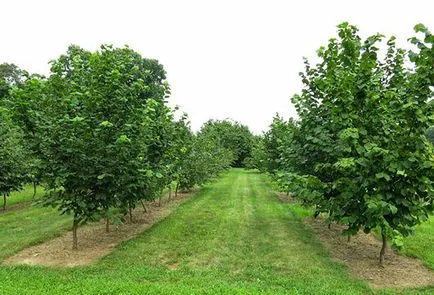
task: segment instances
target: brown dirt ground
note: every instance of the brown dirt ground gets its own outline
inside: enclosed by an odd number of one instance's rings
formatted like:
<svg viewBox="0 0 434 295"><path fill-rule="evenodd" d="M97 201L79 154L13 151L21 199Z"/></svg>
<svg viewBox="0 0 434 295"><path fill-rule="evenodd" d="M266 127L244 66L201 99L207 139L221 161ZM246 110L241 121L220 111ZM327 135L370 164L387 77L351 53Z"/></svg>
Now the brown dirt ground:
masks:
<svg viewBox="0 0 434 295"><path fill-rule="evenodd" d="M374 237L373 234L365 234L361 232L351 238L350 242L347 241L347 237L340 234L345 226L333 224L329 230L324 220L320 218L315 219L311 218L307 218L303 221L317 236L329 250L332 258L348 266L349 272L354 276L362 279L368 282L373 288L398 287L421 287L430 285L434 285L434 272L426 268L419 260L400 255L389 246L386 252L384 266L380 267L378 262L381 246L381 242Z"/></svg>
<svg viewBox="0 0 434 295"><path fill-rule="evenodd" d="M0 215L3 214L8 213L10 212L19 210L29 206L32 204L32 201L27 201L25 202L19 203L17 204L7 205L5 210L1 209L0 210Z"/></svg>
<svg viewBox="0 0 434 295"><path fill-rule="evenodd" d="M72 267L90 264L107 255L113 250L116 245L123 241L129 240L147 229L160 220L168 216L177 207L197 192L197 190L189 193L178 193L177 198L173 198L169 203L165 198L160 208L158 205L158 199L155 203L147 202L146 205L148 211L146 214L140 204L133 212L133 222L115 225L110 225L110 233L105 233L105 223L102 219L102 221L85 225L78 229L78 250L72 250L72 233L68 232L57 238L50 240L38 245L27 248L15 255L3 261L3 264L25 264L64 267Z"/></svg>

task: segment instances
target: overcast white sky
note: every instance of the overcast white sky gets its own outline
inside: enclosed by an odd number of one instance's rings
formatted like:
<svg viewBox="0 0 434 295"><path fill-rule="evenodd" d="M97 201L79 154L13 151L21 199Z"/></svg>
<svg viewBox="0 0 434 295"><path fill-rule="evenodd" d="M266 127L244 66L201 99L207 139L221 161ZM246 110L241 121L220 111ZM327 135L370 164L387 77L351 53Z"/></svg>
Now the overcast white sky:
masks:
<svg viewBox="0 0 434 295"><path fill-rule="evenodd" d="M424 0L401 1L375 0L342 1L332 0L319 1L307 0L300 1L254 0L182 1L134 1L130 0L114 1L77 0L73 1L46 1L0 0L0 62L14 63L30 72L49 74L48 62L66 51L69 44L76 44L88 50L96 50L102 42L122 46L126 44L146 57L158 59L165 67L172 90L171 105L180 105L182 110L189 114L193 129L197 130L202 123L211 118L218 119L231 118L249 126L256 133L266 130L274 114L278 112L285 117L296 116L289 98L302 89L298 73L303 70L302 56L313 57L319 46L326 44L328 39L336 35L336 25L344 21L357 25L363 37L379 32L389 35L395 35L403 45L412 34L414 24L421 22L434 31L434 1Z"/></svg>

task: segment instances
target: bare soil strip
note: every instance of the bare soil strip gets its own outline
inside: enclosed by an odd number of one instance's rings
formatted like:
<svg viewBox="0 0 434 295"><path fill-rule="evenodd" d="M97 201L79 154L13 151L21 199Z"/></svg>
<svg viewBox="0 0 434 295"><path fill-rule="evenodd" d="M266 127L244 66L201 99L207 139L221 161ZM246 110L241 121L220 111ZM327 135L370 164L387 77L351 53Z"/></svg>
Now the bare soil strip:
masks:
<svg viewBox="0 0 434 295"><path fill-rule="evenodd" d="M120 242L128 240L132 238L151 227L155 223L168 216L177 207L197 192L179 193L177 197L168 202L166 198L161 206L158 206L158 201L154 203L147 202L146 206L149 212L145 213L142 207L138 206L133 212L133 223L127 223L116 225L110 225L110 232L106 234L104 221L90 224L80 227L78 231L78 250L72 250L72 233L68 232L59 237L25 249L19 253L5 260L2 264L22 264L39 265L59 267L72 267L86 265L96 262L100 258L109 254Z"/></svg>
<svg viewBox="0 0 434 295"><path fill-rule="evenodd" d="M373 288L397 287L410 288L434 285L434 272L426 268L419 260L400 255L388 246L385 259L384 267L380 267L378 260L381 242L375 238L372 234L365 234L361 232L351 238L350 242L347 241L347 237L340 234L345 226L337 225L332 225L330 231L323 219L319 218L316 219L308 218L303 221L317 236L329 250L332 258L348 266L349 272L354 276L362 279L368 282Z"/></svg>

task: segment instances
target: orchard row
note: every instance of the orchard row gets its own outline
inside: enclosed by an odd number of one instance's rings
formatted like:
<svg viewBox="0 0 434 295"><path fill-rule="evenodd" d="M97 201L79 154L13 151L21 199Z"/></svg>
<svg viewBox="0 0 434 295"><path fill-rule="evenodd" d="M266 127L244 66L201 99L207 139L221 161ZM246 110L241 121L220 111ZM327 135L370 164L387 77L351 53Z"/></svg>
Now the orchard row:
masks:
<svg viewBox="0 0 434 295"><path fill-rule="evenodd" d="M23 183L31 182L43 185L47 191L42 204L55 206L64 214L70 214L73 218L73 248L77 248L77 228L81 223L101 218L111 219L126 215L141 201L158 199L166 188L175 186L175 190L186 190L210 180L230 166L241 166L250 153L252 136L248 128L238 123L229 121L208 121L196 135L190 130L187 115L177 116L176 112L165 104L171 92L163 68L156 60L144 58L129 48L115 48L103 45L98 52L89 52L77 46L70 46L66 54L51 62L50 76L31 75L11 64L0 65L0 189L4 196L4 202L11 191L21 190Z"/></svg>
<svg viewBox="0 0 434 295"><path fill-rule="evenodd" d="M344 23L338 26L338 38L330 39L328 45L317 50L319 61L315 66L305 61L305 71L301 75L304 86L301 95L295 95L292 100L297 110L299 119L286 121L277 116L263 139L257 141L252 152L252 166L271 173L279 182L283 190L290 192L304 203L315 208L315 217L324 212L329 224L333 222L348 225L343 234L350 236L361 230L367 233L377 229L382 236L384 246L380 252L380 263L383 262L386 242L389 238L397 247L402 245L402 237L411 234L414 226L428 219L433 210L434 202L434 160L433 147L425 135L429 127L434 125L433 99L434 75L434 37L423 24L414 27L419 36L409 39L414 49L410 51L398 48L393 37L383 44L384 36L378 34L362 40L356 27ZM386 51L383 58L379 48L385 47Z"/></svg>

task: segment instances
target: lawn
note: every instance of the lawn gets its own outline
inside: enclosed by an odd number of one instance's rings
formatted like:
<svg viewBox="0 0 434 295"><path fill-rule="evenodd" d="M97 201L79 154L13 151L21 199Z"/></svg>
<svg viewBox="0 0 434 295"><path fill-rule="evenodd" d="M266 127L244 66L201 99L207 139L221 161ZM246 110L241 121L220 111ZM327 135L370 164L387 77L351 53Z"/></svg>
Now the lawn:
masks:
<svg viewBox="0 0 434 295"><path fill-rule="evenodd" d="M425 265L434 270L434 217L431 217L428 221L420 225L415 227L415 235L409 236L404 239L404 248L402 249L402 253L409 256L421 258L424 261Z"/></svg>
<svg viewBox="0 0 434 295"><path fill-rule="evenodd" d="M304 211L296 205L280 202L272 191L270 184L265 176L255 172L238 169L233 169L217 181L207 185L197 195L177 208L173 214L136 238L118 245L115 251L94 265L70 269L23 266L0 266L1 290L2 294L373 294L432 294L434 289L414 290L372 290L363 282L349 275L345 266L332 261L328 256L328 252L303 224L300 216ZM9 233L0 232L0 246L6 241L10 244L23 242ZM60 222L52 232L56 232L64 226ZM57 215L53 212L42 219L50 219ZM2 222L2 228L11 226ZM32 216L29 222L38 217Z"/></svg>
<svg viewBox="0 0 434 295"><path fill-rule="evenodd" d="M11 192L10 196L7 199L6 208L10 207L9 206L17 204L31 201L34 193L34 189L33 184L26 184L23 188L22 190L18 191ZM44 190L42 186L37 186L35 197L35 199L41 198L44 194ZM2 199L1 203L3 206L3 196Z"/></svg>

